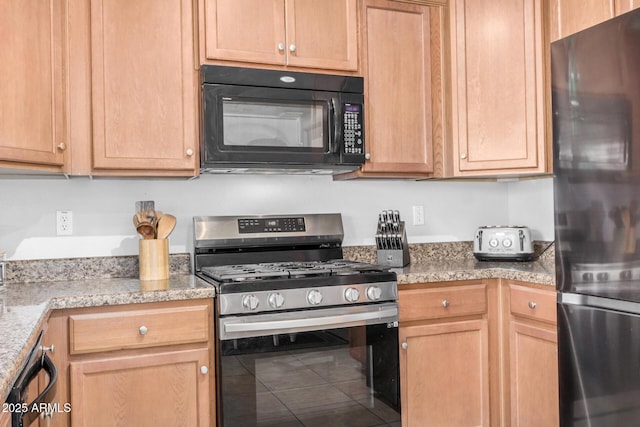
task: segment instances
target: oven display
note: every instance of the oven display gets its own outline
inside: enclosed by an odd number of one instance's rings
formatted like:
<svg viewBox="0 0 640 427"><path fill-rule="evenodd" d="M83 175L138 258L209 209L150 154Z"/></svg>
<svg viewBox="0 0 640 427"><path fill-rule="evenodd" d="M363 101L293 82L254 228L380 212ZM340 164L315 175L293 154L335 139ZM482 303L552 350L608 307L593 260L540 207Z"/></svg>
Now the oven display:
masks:
<svg viewBox="0 0 640 427"><path fill-rule="evenodd" d="M238 219L238 231L240 234L282 232L302 232L306 231L305 222L304 217L282 217L278 218L262 218Z"/></svg>

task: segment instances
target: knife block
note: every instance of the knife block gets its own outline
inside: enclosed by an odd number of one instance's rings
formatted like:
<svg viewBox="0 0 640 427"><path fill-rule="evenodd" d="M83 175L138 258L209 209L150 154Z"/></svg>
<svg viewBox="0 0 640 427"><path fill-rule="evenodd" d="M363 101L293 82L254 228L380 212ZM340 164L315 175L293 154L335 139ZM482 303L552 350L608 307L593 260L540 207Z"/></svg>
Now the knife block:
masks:
<svg viewBox="0 0 640 427"><path fill-rule="evenodd" d="M141 281L152 280L165 280L169 278L169 248L168 239L141 239L139 242L139 275Z"/></svg>
<svg viewBox="0 0 640 427"><path fill-rule="evenodd" d="M377 264L386 267L404 267L410 263L410 259L409 246L407 240L406 231L404 228L404 222L400 222L401 233L400 248L394 249L389 249L377 248Z"/></svg>

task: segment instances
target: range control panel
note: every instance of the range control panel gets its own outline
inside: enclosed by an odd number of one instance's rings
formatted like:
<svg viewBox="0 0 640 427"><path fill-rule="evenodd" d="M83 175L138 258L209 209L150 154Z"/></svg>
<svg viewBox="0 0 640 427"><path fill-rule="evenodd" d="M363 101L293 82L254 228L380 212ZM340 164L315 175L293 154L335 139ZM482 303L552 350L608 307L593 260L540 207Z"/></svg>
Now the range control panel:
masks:
<svg viewBox="0 0 640 427"><path fill-rule="evenodd" d="M277 218L242 218L238 219L238 231L242 234L258 233L273 232L302 232L306 231L305 221L304 217L279 217Z"/></svg>
<svg viewBox="0 0 640 427"><path fill-rule="evenodd" d="M362 113L362 104L355 104L345 103L343 106L343 124L344 146L344 152L347 154L364 154L363 135L362 129L363 127Z"/></svg>

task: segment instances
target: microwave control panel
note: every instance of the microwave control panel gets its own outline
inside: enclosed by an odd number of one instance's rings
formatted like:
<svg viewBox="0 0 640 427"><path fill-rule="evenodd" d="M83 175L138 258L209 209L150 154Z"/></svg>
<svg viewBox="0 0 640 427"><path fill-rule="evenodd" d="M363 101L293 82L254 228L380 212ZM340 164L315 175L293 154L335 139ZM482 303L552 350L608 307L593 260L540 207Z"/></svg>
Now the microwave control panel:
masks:
<svg viewBox="0 0 640 427"><path fill-rule="evenodd" d="M344 146L344 153L349 154L364 154L362 108L362 104L345 103L343 106L343 124Z"/></svg>

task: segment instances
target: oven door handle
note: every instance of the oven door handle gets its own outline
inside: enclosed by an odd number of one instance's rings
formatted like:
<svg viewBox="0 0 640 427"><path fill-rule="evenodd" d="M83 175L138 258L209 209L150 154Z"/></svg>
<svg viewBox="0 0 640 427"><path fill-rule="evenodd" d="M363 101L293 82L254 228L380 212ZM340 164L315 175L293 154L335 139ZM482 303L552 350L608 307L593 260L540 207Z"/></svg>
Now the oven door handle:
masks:
<svg viewBox="0 0 640 427"><path fill-rule="evenodd" d="M44 352L38 363L33 366L29 381L36 377L41 370L43 370L49 375L49 382L45 388L32 402L28 404L28 410L22 416L22 425L29 426L40 414L42 409L41 404L47 404L52 402L55 395L58 375L58 371L55 365L46 352Z"/></svg>
<svg viewBox="0 0 640 427"><path fill-rule="evenodd" d="M270 315L274 320L267 320L245 321L250 317L243 317L240 322L236 322L232 319L227 318L222 321L222 339L228 339L284 333L298 332L357 326L374 323L397 322L398 316L398 309L396 304L389 304L375 309L353 313L336 314L324 316L315 316L300 318L277 320L278 314Z"/></svg>

